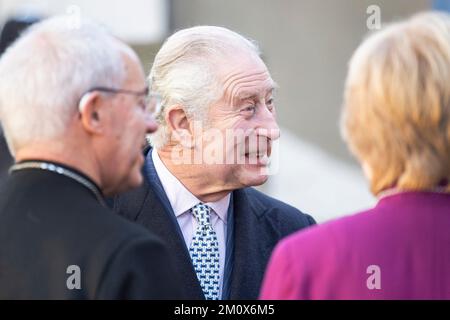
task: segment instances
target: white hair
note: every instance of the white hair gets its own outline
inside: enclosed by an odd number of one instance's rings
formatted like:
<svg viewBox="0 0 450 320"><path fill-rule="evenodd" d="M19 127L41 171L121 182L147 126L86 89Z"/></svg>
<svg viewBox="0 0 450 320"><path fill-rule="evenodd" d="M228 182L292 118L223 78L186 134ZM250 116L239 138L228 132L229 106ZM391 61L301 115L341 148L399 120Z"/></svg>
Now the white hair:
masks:
<svg viewBox="0 0 450 320"><path fill-rule="evenodd" d="M82 95L92 87L103 86L120 86L125 80L126 73L122 53L129 49L109 34L101 27L89 21L81 20L79 25L71 25L68 16L58 16L43 21L30 27L0 58L0 118L8 145L12 155L18 149L37 141L48 141L59 137L64 134L68 124L78 111L77 106Z"/></svg>
<svg viewBox="0 0 450 320"><path fill-rule="evenodd" d="M169 140L169 134L165 118L166 107L177 104L182 105L189 118L198 120L205 121L209 105L219 99L223 94L223 90L217 80L217 64L233 56L236 51L244 51L260 56L260 50L254 42L237 33L222 27L210 26L198 26L178 31L168 38L156 55L149 77L151 91L162 95L162 107L160 113L156 115L156 119L159 124L159 129L150 138L152 145L158 149L166 145Z"/></svg>

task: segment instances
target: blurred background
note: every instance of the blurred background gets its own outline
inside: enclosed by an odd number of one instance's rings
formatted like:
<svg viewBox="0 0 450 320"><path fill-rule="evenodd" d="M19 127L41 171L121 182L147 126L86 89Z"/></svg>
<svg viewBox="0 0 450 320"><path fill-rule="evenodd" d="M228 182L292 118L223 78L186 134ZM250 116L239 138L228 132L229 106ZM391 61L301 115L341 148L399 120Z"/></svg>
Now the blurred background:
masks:
<svg viewBox="0 0 450 320"><path fill-rule="evenodd" d="M197 25L211 25L224 26L256 41L261 47L264 59L273 77L280 87L276 98L278 118L282 131L275 173L261 189L265 192L311 214L320 222L326 221L373 205L376 201L369 191L368 186L357 163L351 156L341 138L339 130L339 118L347 66L352 53L370 29L377 28L377 19L384 23L406 17L416 12L433 9L450 10L450 0L244 0L45 0L0 0L0 27L12 22L25 24L56 14L67 14L75 21L81 16L87 16L104 24L117 36L131 45L139 54L148 73L152 60L165 38L176 30ZM10 159L5 143L0 141L0 179L4 179ZM2 30L2 42L6 42L7 27Z"/></svg>

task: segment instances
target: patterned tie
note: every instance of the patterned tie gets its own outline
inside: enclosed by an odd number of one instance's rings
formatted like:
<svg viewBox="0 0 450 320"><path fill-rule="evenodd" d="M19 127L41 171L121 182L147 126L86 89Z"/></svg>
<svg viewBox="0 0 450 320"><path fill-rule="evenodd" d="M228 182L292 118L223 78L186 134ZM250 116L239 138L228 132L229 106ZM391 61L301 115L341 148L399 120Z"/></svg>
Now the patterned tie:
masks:
<svg viewBox="0 0 450 320"><path fill-rule="evenodd" d="M205 296L206 300L215 300L219 299L219 282L220 278L219 271L219 247L217 237L210 221L210 214L211 208L201 203L192 208L192 212L198 223L196 231L189 249L190 255L198 278Z"/></svg>

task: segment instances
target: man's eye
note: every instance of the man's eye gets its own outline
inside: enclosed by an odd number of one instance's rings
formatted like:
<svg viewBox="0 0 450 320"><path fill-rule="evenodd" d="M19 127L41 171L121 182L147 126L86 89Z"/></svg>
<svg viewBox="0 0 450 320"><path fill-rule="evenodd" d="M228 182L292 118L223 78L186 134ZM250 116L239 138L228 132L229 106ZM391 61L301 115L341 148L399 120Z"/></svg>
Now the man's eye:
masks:
<svg viewBox="0 0 450 320"><path fill-rule="evenodd" d="M256 106L254 105L250 105L245 107L242 109L242 111L247 112L255 113L256 109Z"/></svg>
<svg viewBox="0 0 450 320"><path fill-rule="evenodd" d="M272 98L266 101L266 105L269 110L272 110L274 107L274 99Z"/></svg>

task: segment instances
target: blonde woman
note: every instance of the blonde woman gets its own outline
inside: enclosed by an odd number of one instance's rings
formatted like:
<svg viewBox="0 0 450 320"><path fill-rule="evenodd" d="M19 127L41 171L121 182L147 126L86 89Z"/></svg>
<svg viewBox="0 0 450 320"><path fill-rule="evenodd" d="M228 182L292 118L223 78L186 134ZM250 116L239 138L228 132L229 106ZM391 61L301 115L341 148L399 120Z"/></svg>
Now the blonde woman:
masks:
<svg viewBox="0 0 450 320"><path fill-rule="evenodd" d="M403 22L393 24L372 35L358 48L351 61L346 86L342 124L343 134L350 148L360 162L369 181L372 191L380 200L372 209L297 233L280 243L272 256L264 282L261 297L265 299L450 299L450 198L448 181L450 162L450 16L440 13L423 13Z"/></svg>

